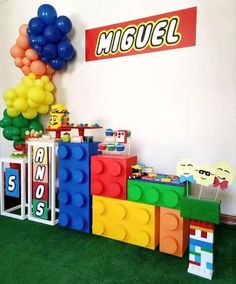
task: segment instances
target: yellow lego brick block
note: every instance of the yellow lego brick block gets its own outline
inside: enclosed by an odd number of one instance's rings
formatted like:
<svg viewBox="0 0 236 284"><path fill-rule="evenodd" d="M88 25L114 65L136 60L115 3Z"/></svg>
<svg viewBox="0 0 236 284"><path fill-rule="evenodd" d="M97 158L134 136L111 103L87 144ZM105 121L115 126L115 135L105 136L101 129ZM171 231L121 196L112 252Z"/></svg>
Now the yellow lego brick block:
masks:
<svg viewBox="0 0 236 284"><path fill-rule="evenodd" d="M141 203L137 203L125 200L113 199L100 196L93 196L93 223L92 232L94 234L136 245L154 250L157 246L159 242L159 207L154 206Z"/></svg>

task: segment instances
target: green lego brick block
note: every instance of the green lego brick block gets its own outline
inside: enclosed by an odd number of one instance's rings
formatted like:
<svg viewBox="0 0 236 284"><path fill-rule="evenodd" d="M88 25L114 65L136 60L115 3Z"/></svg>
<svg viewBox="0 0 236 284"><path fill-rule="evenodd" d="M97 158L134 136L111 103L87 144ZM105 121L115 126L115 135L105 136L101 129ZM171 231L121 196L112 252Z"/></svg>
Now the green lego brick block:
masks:
<svg viewBox="0 0 236 284"><path fill-rule="evenodd" d="M127 199L131 201L143 203L148 204L175 209L180 209L180 203L181 197L186 196L186 186L183 184L179 185L163 183L159 183L140 180L128 180L128 188Z"/></svg>
<svg viewBox="0 0 236 284"><path fill-rule="evenodd" d="M48 218L48 214L47 201L37 200L33 200L33 215L34 217L47 220Z"/></svg>
<svg viewBox="0 0 236 284"><path fill-rule="evenodd" d="M181 199L180 206L181 216L187 218L217 224L221 223L220 222L220 201L209 200L205 199L199 199L196 197L191 196L187 197L182 197Z"/></svg>

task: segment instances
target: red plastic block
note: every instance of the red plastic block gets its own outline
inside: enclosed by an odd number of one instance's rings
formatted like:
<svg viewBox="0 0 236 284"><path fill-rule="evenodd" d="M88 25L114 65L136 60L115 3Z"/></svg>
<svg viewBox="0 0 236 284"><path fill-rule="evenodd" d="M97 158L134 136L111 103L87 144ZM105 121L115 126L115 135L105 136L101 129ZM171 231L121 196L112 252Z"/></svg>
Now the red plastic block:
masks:
<svg viewBox="0 0 236 284"><path fill-rule="evenodd" d="M195 234L195 229L190 229L189 232L189 234L194 236Z"/></svg>
<svg viewBox="0 0 236 284"><path fill-rule="evenodd" d="M137 164L137 156L128 156L106 155L95 155L97 156L92 156L91 161L91 194L95 195L127 200L127 183L128 177L132 174L132 170L131 166Z"/></svg>
<svg viewBox="0 0 236 284"><path fill-rule="evenodd" d="M199 227L203 228L210 229L214 230L214 226L215 228L214 224L206 222L203 222L195 220L191 220L190 223L190 227L193 226Z"/></svg>
<svg viewBox="0 0 236 284"><path fill-rule="evenodd" d="M203 231L201 231L201 237L203 238L207 238L207 232Z"/></svg>

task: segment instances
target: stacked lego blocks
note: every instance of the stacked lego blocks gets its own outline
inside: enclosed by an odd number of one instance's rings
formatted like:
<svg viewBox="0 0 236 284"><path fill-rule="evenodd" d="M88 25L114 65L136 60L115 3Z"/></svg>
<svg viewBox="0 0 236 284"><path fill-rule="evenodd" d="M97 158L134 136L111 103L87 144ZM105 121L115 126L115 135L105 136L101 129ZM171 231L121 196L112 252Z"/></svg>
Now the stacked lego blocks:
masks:
<svg viewBox="0 0 236 284"><path fill-rule="evenodd" d="M160 251L178 256L183 256L188 244L188 234L189 220L180 216L180 201L182 196L186 196L186 189L184 184L172 184L160 183L138 180L129 180L128 177L132 175L132 166L137 164L137 157L125 155L96 155L98 143L59 143L59 207L60 211L59 218L59 224L62 226L98 235L151 249L155 249L160 243Z"/></svg>

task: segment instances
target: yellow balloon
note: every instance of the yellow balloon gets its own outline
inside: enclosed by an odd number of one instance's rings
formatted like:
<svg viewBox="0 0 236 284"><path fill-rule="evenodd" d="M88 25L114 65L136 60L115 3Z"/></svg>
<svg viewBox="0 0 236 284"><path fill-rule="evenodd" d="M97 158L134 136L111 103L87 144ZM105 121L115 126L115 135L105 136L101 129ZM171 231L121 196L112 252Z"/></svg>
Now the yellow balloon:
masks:
<svg viewBox="0 0 236 284"><path fill-rule="evenodd" d="M21 112L26 111L28 107L27 101L25 99L21 98L17 98L13 103L13 107L17 110Z"/></svg>
<svg viewBox="0 0 236 284"><path fill-rule="evenodd" d="M37 111L41 114L45 114L49 112L49 106L47 105L40 105L37 109Z"/></svg>
<svg viewBox="0 0 236 284"><path fill-rule="evenodd" d="M28 85L24 84L21 83L17 85L15 89L18 96L22 97L23 98L27 98L27 86Z"/></svg>
<svg viewBox="0 0 236 284"><path fill-rule="evenodd" d="M41 77L41 81L42 79L45 83L49 82L49 80L48 76L44 75Z"/></svg>
<svg viewBox="0 0 236 284"><path fill-rule="evenodd" d="M54 99L54 97L52 93L48 92L45 93L45 98L43 104L50 105L53 103Z"/></svg>
<svg viewBox="0 0 236 284"><path fill-rule="evenodd" d="M27 119L32 119L36 117L37 116L37 112L36 109L32 108L28 108L25 112L22 112L22 115Z"/></svg>
<svg viewBox="0 0 236 284"><path fill-rule="evenodd" d="M43 88L44 86L44 81L40 79L36 79L38 80L35 80L35 86L38 87Z"/></svg>
<svg viewBox="0 0 236 284"><path fill-rule="evenodd" d="M15 89L9 89L5 91L3 95L4 99L4 100L8 100L8 99L12 100L16 99L17 95Z"/></svg>
<svg viewBox="0 0 236 284"><path fill-rule="evenodd" d="M34 80L36 79L36 75L35 74L31 72L31 73L28 74L28 77Z"/></svg>
<svg viewBox="0 0 236 284"><path fill-rule="evenodd" d="M36 102L37 103L41 103L43 102L45 98L45 94L43 90L41 88L37 87L35 87L31 88L28 92L28 98L32 101Z"/></svg>
<svg viewBox="0 0 236 284"><path fill-rule="evenodd" d="M34 79L31 78L27 76L26 76L22 79L22 83L26 85L27 87L27 89L33 87L34 85Z"/></svg>
<svg viewBox="0 0 236 284"><path fill-rule="evenodd" d="M32 101L29 99L27 100L29 107L33 108L37 108L39 105L39 103L37 103L33 101Z"/></svg>
<svg viewBox="0 0 236 284"><path fill-rule="evenodd" d="M13 101L11 100L6 100L6 103L7 107L12 107L13 105Z"/></svg>
<svg viewBox="0 0 236 284"><path fill-rule="evenodd" d="M52 92L54 90L54 86L52 82L51 81L45 84L45 88L48 92Z"/></svg>
<svg viewBox="0 0 236 284"><path fill-rule="evenodd" d="M20 113L21 112L15 109L16 108L8 107L7 110L7 114L11 117L15 117L19 115Z"/></svg>

